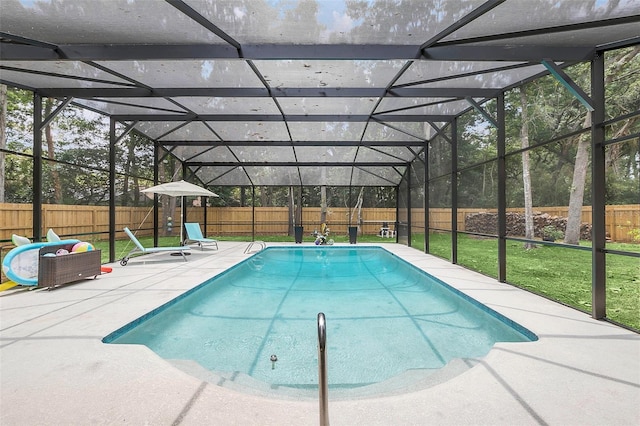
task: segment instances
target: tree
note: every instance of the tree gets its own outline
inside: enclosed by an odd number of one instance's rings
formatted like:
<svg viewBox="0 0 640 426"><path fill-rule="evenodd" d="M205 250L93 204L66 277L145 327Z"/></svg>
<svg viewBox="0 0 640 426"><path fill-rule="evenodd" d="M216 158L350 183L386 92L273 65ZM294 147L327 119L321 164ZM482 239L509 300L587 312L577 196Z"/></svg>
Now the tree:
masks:
<svg viewBox="0 0 640 426"><path fill-rule="evenodd" d="M57 167L51 167L50 170L51 178L53 186L51 201L55 204L60 204L62 200L62 191L60 177ZM55 160L55 143L53 135L51 123L46 125L44 130L47 149L47 158L50 160ZM44 108L43 115L46 119L52 114L54 102L54 99L50 98L46 98Z"/></svg>
<svg viewBox="0 0 640 426"><path fill-rule="evenodd" d="M520 87L520 96L522 112L521 135L521 146L524 150L522 153L522 173L525 213L525 239L533 239L534 234L533 207L531 181L530 175L529 152L527 149L529 146L528 125L529 121L527 109L528 105L526 90L526 86ZM532 243L527 242L523 245L525 249L531 249L536 246Z"/></svg>
<svg viewBox="0 0 640 426"><path fill-rule="evenodd" d="M359 229L362 224L362 217L361 212L363 200L363 197L364 187L361 187L361 188L358 195L356 204L355 204L354 208L350 222L351 224L356 223ZM356 220L354 222L354 215Z"/></svg>
<svg viewBox="0 0 640 426"><path fill-rule="evenodd" d="M587 171L589 163L589 151L590 139L587 135L583 134L579 136L577 144L577 151L575 159L573 177L570 193L567 222L564 240L565 244L578 244L580 239L581 214L584 197L584 193ZM586 113L585 120L583 126L585 128L591 125L591 113Z"/></svg>
<svg viewBox="0 0 640 426"><path fill-rule="evenodd" d="M580 239L581 213L584 197L587 171L589 164L589 153L590 139L587 135L583 134L578 137L573 178L570 195L568 215L564 241L567 244L578 244ZM630 49L626 49L612 53L612 60L607 68L604 84L606 88L612 80L618 77L620 69L632 62L635 57L640 53L640 46ZM583 128L591 127L591 112L587 112L584 119Z"/></svg>
<svg viewBox="0 0 640 426"><path fill-rule="evenodd" d="M321 198L320 205L321 209L320 216L320 223L326 223L327 219L327 189L324 184L320 189ZM321 167L321 181L326 181L326 167Z"/></svg>
<svg viewBox="0 0 640 426"><path fill-rule="evenodd" d="M1 130L4 134L6 153L3 151L3 160L4 172L2 176L5 202L30 203L33 199L32 186L32 172L33 162L31 158L32 153L33 117L32 93L24 90L8 88L6 93L7 99L5 120Z"/></svg>
<svg viewBox="0 0 640 426"><path fill-rule="evenodd" d="M173 235L173 228L178 225L178 222L173 215L175 211L178 197L160 196L160 201L163 214L159 227L165 230L165 236L169 236ZM161 162L157 165L159 178L161 182L176 181L177 167L173 158L169 158L166 160ZM182 226L181 222L179 226Z"/></svg>

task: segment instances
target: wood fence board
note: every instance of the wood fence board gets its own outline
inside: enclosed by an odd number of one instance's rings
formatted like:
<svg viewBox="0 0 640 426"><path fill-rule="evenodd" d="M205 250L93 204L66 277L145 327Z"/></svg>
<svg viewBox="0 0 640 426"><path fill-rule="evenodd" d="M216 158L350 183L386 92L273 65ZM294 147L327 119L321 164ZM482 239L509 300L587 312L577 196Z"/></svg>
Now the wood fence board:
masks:
<svg viewBox="0 0 640 426"><path fill-rule="evenodd" d="M253 231L257 234L287 235L289 231L289 209L285 207L206 207L207 224L206 231L207 236L226 235L250 235ZM107 239L108 233L109 206L78 206L45 204L43 208L42 236L50 228L60 235L73 236L94 234L90 239ZM347 226L359 226L361 234L378 234L383 221L393 226L395 219L395 208L362 208L362 222L358 224L353 210L345 207L329 207L327 211L327 222L333 234L347 234ZM606 231L614 242L633 242L631 231L640 228L640 204L628 205L614 205L606 207ZM32 208L31 204L0 203L0 241L9 241L13 233L32 238ZM152 235L153 215L149 207L116 207L116 230L120 233L125 226L139 231L139 235ZM444 208L430 208L429 212L430 228L450 230L451 210ZM320 207L304 207L302 214L302 223L306 235L320 228ZM412 222L412 232L424 231L424 208L411 208ZM188 206L186 219L191 222L197 222L204 226L205 208ZM457 223L458 230L464 231L466 214L497 210L458 208ZM568 207L535 207L534 211L556 216L566 216ZM177 235L181 226L180 209L176 208L173 217L173 234ZM584 206L582 210L582 222L591 223L591 206ZM399 209L400 221L406 222L408 209ZM524 210L515 208L507 211L520 213ZM159 226L166 231L166 223ZM255 221L255 229L251 226ZM159 217L163 217L160 210Z"/></svg>

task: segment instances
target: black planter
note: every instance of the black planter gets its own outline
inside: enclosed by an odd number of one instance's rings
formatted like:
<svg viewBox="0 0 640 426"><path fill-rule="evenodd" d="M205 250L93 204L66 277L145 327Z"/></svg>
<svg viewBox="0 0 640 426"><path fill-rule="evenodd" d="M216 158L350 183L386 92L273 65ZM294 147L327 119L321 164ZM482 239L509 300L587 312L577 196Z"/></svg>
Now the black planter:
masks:
<svg viewBox="0 0 640 426"><path fill-rule="evenodd" d="M348 227L349 239L350 244L356 244L357 240L357 236L358 228L356 227L350 227L352 226Z"/></svg>
<svg viewBox="0 0 640 426"><path fill-rule="evenodd" d="M300 244L302 243L303 235L303 227L301 226L295 226L294 229L295 244Z"/></svg>

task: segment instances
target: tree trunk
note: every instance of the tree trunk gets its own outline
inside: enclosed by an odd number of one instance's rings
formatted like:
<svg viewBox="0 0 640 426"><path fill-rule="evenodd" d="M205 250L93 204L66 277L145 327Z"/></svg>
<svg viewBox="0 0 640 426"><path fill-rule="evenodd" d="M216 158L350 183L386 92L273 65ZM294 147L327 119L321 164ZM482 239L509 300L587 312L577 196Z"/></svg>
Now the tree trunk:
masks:
<svg viewBox="0 0 640 426"><path fill-rule="evenodd" d="M6 133L7 111L7 86L0 83L0 203L5 203L5 153L1 149L6 149Z"/></svg>
<svg viewBox="0 0 640 426"><path fill-rule="evenodd" d="M62 192L59 172L58 172L56 163L51 162L49 165L53 184L53 197L51 201L56 204L61 204L62 200ZM45 128L45 138L47 143L48 159L55 160L55 145L50 123ZM45 101L44 117L47 118L51 115L53 108L53 99L47 97Z"/></svg>
<svg viewBox="0 0 640 426"><path fill-rule="evenodd" d="M268 202L267 198L266 187L262 186L261 188L260 186L260 204L263 208L264 207L268 206Z"/></svg>
<svg viewBox="0 0 640 426"><path fill-rule="evenodd" d="M355 213L356 217L356 221L355 221L358 228L358 232L362 231L361 230L362 218L362 213L363 195L364 187L361 187L354 210L352 214L351 222L351 226L353 226L353 216Z"/></svg>
<svg viewBox="0 0 640 426"><path fill-rule="evenodd" d="M294 188L295 198L295 207L294 216L295 214L294 221L296 226L303 226L302 219L303 194L303 187L298 187Z"/></svg>
<svg viewBox="0 0 640 426"><path fill-rule="evenodd" d="M532 194L530 173L529 150L522 151L522 171L525 214L525 239L534 239L534 228L533 211ZM527 95L526 97L525 87L520 87L520 96L522 111L521 142L521 146L524 150L529 147L528 126ZM523 245L526 250L535 248L535 244L528 242Z"/></svg>
<svg viewBox="0 0 640 426"><path fill-rule="evenodd" d="M159 233L162 233L163 228L165 237L174 235L174 230L177 227L182 226L179 219L173 216L176 208L177 197L164 196L160 195L160 203L163 213L159 227ZM164 182L167 174L166 166L162 161L158 166L158 172L160 181ZM180 235L179 231L176 235Z"/></svg>
<svg viewBox="0 0 640 426"><path fill-rule="evenodd" d="M242 186L241 188L240 186L240 207L244 207L246 204L246 187Z"/></svg>
<svg viewBox="0 0 640 426"><path fill-rule="evenodd" d="M273 205L273 191L272 187L266 185L263 189L266 197L266 204L263 205L266 207L272 207Z"/></svg>
<svg viewBox="0 0 640 426"><path fill-rule="evenodd" d="M569 202L567 223L565 231L564 243L578 245L580 238L581 214L584 196L585 185L587 171L589 164L589 155L590 137L584 134L579 136L574 168L574 170ZM591 124L591 113L587 113L584 122L584 127L589 127Z"/></svg>
<svg viewBox="0 0 640 426"><path fill-rule="evenodd" d="M129 206L129 200L131 199L129 191L129 180L131 172L132 166L135 160L135 155L134 142L132 138L128 136L127 140L128 144L128 150L125 164L124 165L123 190L122 200L121 201L123 206Z"/></svg>
<svg viewBox="0 0 640 426"><path fill-rule="evenodd" d="M482 167L483 172L482 173L482 187L481 192L483 199L485 198L486 190L486 183L487 177L486 179L487 171L487 167L485 163Z"/></svg>
<svg viewBox="0 0 640 426"><path fill-rule="evenodd" d="M289 217L288 224L288 235L293 235L293 230L295 225L297 225L295 214L296 214L295 196L294 191L294 187L289 186L288 193L289 191L288 198L289 199L288 206L288 219Z"/></svg>
<svg viewBox="0 0 640 426"><path fill-rule="evenodd" d="M321 208L320 219L320 223L326 223L327 217L327 199L326 186L322 185L324 186L321 186Z"/></svg>
<svg viewBox="0 0 640 426"><path fill-rule="evenodd" d="M321 191L321 204L320 223L326 223L327 217L327 197L326 186L322 185L320 189ZM326 181L326 167L321 167L321 181L324 182Z"/></svg>

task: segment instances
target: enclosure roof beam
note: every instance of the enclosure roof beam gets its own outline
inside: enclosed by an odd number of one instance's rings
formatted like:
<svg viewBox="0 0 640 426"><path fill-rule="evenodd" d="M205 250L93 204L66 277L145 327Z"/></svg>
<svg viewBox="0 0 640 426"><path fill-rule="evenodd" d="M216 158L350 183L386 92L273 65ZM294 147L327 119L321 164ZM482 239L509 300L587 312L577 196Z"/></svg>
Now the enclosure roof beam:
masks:
<svg viewBox="0 0 640 426"><path fill-rule="evenodd" d="M40 128L41 130L48 126L52 120L60 114L66 106L70 104L73 100L73 98L65 98L61 103L53 112L51 112L49 116L44 118L42 122L41 123Z"/></svg>
<svg viewBox="0 0 640 426"><path fill-rule="evenodd" d="M116 135L115 142L119 142L132 132L137 124L137 122L132 122L127 125L120 135Z"/></svg>
<svg viewBox="0 0 640 426"><path fill-rule="evenodd" d="M21 43L1 42L0 60L59 60L63 59L83 61L114 60L143 60L226 59L269 60L370 60L413 59L420 55L420 45L401 45L343 44L339 45L331 44L306 45L288 44L242 44L242 58L237 48L226 44L161 44L155 45L133 44L62 44L55 46L25 44ZM0 38L9 39L10 34L0 33Z"/></svg>
<svg viewBox="0 0 640 426"><path fill-rule="evenodd" d="M367 167L392 166L406 166L410 165L406 161L384 162L328 162L282 162L249 161L240 163L234 162L185 162L185 165L191 167L213 166L222 167L253 167L251 166L268 167L356 167L360 168Z"/></svg>
<svg viewBox="0 0 640 426"><path fill-rule="evenodd" d="M445 129L446 127L441 128L436 125L436 123L432 122L428 122L428 123L436 132L436 134L428 141L430 142L435 139L435 137L439 136L446 140L450 145L452 141L452 140L450 136L445 133Z"/></svg>
<svg viewBox="0 0 640 426"><path fill-rule="evenodd" d="M448 41L438 43L437 47L446 47L452 45L474 44L478 45L483 43L492 42L500 46L499 42L503 42L508 45L513 46L518 44L516 39L521 38L544 35L559 34L574 31L586 30L598 28L603 28L640 22L640 14L631 15L599 20L578 22L564 25L560 25L545 27L539 27L525 30L508 32L500 32L488 35L468 38L464 39L455 39Z"/></svg>
<svg viewBox="0 0 640 426"><path fill-rule="evenodd" d="M435 45L422 50L416 45L347 45L302 45L288 44L266 45L242 45L242 54L234 46L223 44L150 45L136 44L63 44L56 47L5 42L0 42L0 60L13 61L68 60L81 61L148 60L200 60L223 59L272 60L383 60L414 59L473 61L537 61L549 57L557 61L583 61L589 59L595 50L591 47L572 46L527 45L525 49L515 45L465 46Z"/></svg>
<svg viewBox="0 0 640 426"><path fill-rule="evenodd" d="M167 115L157 114L139 114L137 115L113 115L112 117L117 121L130 121L134 120L150 122L153 121L173 121L177 122L194 121L231 122L304 122L365 122L369 120L370 115L352 115L346 114L326 115L322 114L314 115L296 115L252 114L237 115L229 114L207 114L203 115L183 114L171 114ZM374 117L380 121L391 122L415 122L438 121L450 121L455 117L452 115L379 115Z"/></svg>
<svg viewBox="0 0 640 426"><path fill-rule="evenodd" d="M374 147L387 146L402 147L413 146L418 147L423 146L424 141L420 140L400 141L359 141L355 140L349 141L308 141L310 140L296 141L284 140L280 141L270 140L266 141L262 140L258 141L243 140L231 141L222 141L214 140L210 141L166 140L159 141L162 146L182 146L199 147L232 146L291 146L293 142L294 147L353 147L361 146Z"/></svg>
<svg viewBox="0 0 640 426"><path fill-rule="evenodd" d="M548 59L541 61L542 63L556 79L559 82L577 99L590 111L594 111L593 101L585 91L576 83L556 64L551 60Z"/></svg>
<svg viewBox="0 0 640 426"><path fill-rule="evenodd" d="M140 87L113 87L111 88L48 88L32 89L45 96L52 97L65 97L69 96L81 99L83 98L116 97L124 98L129 97L175 97L182 96L251 98L260 97L303 97L307 98L320 97L324 98L331 97L381 97L385 95L385 88L331 88L327 87L311 88L270 88L271 93L265 88L260 87L248 88L157 88L151 89ZM502 90L498 88L450 88L434 87L430 88L414 87L391 88L388 93L394 97L461 97L470 96L475 98L482 97L495 97ZM5 84L15 84L5 80Z"/></svg>
<svg viewBox="0 0 640 426"><path fill-rule="evenodd" d="M484 3L462 18L457 20L451 25L430 39L423 43L420 47L422 51L434 45L442 39L460 29L474 20L490 11L507 0L489 0Z"/></svg>
<svg viewBox="0 0 640 426"><path fill-rule="evenodd" d="M495 118L492 117L480 104L470 97L465 98L469 104L488 121L495 127L498 128L498 124Z"/></svg>
<svg viewBox="0 0 640 426"><path fill-rule="evenodd" d="M523 61L527 62L532 61L539 61L545 58L552 57L555 61L564 62L584 61L589 60L594 56L596 50L592 47L577 47L538 45L512 45L502 46L498 45L482 46L472 46L468 45L456 46L436 46L428 48L423 51L423 59L454 61Z"/></svg>
<svg viewBox="0 0 640 426"><path fill-rule="evenodd" d="M239 42L223 31L217 26L197 12L192 8L180 0L164 0L168 3L201 25L205 28L224 40L236 49L240 54L241 47Z"/></svg>

